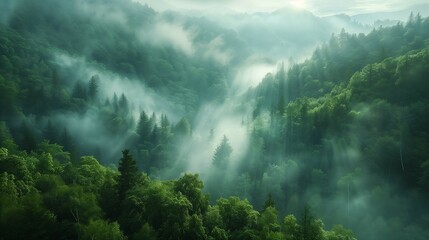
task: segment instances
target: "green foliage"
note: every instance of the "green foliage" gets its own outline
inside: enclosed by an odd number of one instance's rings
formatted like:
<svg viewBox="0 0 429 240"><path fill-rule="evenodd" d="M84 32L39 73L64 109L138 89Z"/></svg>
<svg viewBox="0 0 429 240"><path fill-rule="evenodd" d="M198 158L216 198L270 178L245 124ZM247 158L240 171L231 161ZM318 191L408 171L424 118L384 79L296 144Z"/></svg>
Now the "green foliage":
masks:
<svg viewBox="0 0 429 240"><path fill-rule="evenodd" d="M94 157L90 156L83 156L85 157L81 157L81 160L79 166L77 170L78 176L78 181L80 185L86 186L90 186L94 188L94 191L101 188L102 185L104 184L105 180L106 169L102 166L99 163Z"/></svg>
<svg viewBox="0 0 429 240"><path fill-rule="evenodd" d="M199 179L198 174L193 175L191 174L186 174L174 183L174 190L183 195L190 201L193 207L191 213L201 214L205 214L209 205L209 200L208 195L203 194L202 190L204 186L202 181Z"/></svg>
<svg viewBox="0 0 429 240"><path fill-rule="evenodd" d="M186 233L184 239L203 240L207 239L206 231L205 231L202 220L200 216L194 214L190 217L188 226L186 227L188 228Z"/></svg>
<svg viewBox="0 0 429 240"><path fill-rule="evenodd" d="M40 157L39 158L38 166L37 167L39 172L43 174L51 174L55 172L54 163L52 156L50 153L42 153Z"/></svg>
<svg viewBox="0 0 429 240"><path fill-rule="evenodd" d="M11 135L9 130L5 122L1 121L0 122L0 146L3 146L5 142L5 141L12 140L12 135Z"/></svg>
<svg viewBox="0 0 429 240"><path fill-rule="evenodd" d="M147 223L145 223L138 232L134 234L132 239L139 240L139 239L156 240L157 238L157 234L155 230Z"/></svg>
<svg viewBox="0 0 429 240"><path fill-rule="evenodd" d="M280 239L284 239L283 235L281 231L281 227L278 222L278 216L277 211L274 207L270 206L266 208L265 208L263 212L261 213L259 218L258 221L259 226L260 224L261 234L261 239L273 239L271 240Z"/></svg>
<svg viewBox="0 0 429 240"><path fill-rule="evenodd" d="M32 176L27 167L26 161L24 157L13 155L9 155L7 149L1 147L2 151L2 152L0 160L0 173L6 173L13 174L16 178L17 180L22 181L25 183L29 183L30 184L33 180Z"/></svg>
<svg viewBox="0 0 429 240"><path fill-rule="evenodd" d="M123 240L127 239L123 234L120 229L120 227L117 222L109 223L104 220L94 220L96 221L91 220L88 224L88 225L82 227L80 239L92 240L95 239L118 240Z"/></svg>
<svg viewBox="0 0 429 240"><path fill-rule="evenodd" d="M212 230L210 239L212 239L227 240L228 238L228 233L223 229L216 226L213 230Z"/></svg>
<svg viewBox="0 0 429 240"><path fill-rule="evenodd" d="M75 186L60 185L48 192L45 192L43 197L46 207L52 211L57 217L58 221L65 223L69 223L84 224L89 223L90 219L96 219L101 217L102 213L100 208L98 205L96 197L93 193L87 192L84 189L84 187L79 185Z"/></svg>
<svg viewBox="0 0 429 240"><path fill-rule="evenodd" d="M254 210L252 205L246 200L241 200L237 197L231 197L227 199L224 198L218 199L216 204L219 209L219 213L221 217L226 230L228 230L232 232L242 230L247 227L250 228L255 226L257 222L258 212Z"/></svg>
<svg viewBox="0 0 429 240"><path fill-rule="evenodd" d="M1 194L0 199L0 203L2 206L6 206L10 204L14 204L17 200L18 196L18 191L17 187L15 183L15 178L13 174L9 174L5 172L0 175L0 188ZM1 212L5 209L0 209Z"/></svg>
<svg viewBox="0 0 429 240"><path fill-rule="evenodd" d="M56 221L57 220L55 214L43 207L42 199L38 193L32 193L21 198L16 202L2 208L0 222L0 229L3 239L49 239L56 238L58 233L58 225Z"/></svg>
<svg viewBox="0 0 429 240"><path fill-rule="evenodd" d="M286 215L283 222L284 229L283 229L285 236L286 239L289 240L294 240L299 239L300 235L300 227L295 216L293 215Z"/></svg>
<svg viewBox="0 0 429 240"><path fill-rule="evenodd" d="M356 240L352 231L348 229L346 229L341 225L335 225L332 229L332 230L325 233L325 238L328 240Z"/></svg>
<svg viewBox="0 0 429 240"><path fill-rule="evenodd" d="M6 239L27 238L56 238L60 236L65 238L100 239L235 239L282 239L284 233L291 233L290 224L286 223L284 232L278 222L278 212L273 206L268 206L260 215L247 200L242 200L237 197L223 198L217 200L215 205L210 206L208 196L202 192L203 183L196 174L186 174L177 180L165 181L151 180L143 175L139 177L134 161L128 151L124 150L118 171L100 165L94 157L85 156L74 166L69 163L61 163L59 159L53 158L50 153L45 152L24 158L8 152L7 148L0 148L0 161L11 161L11 164L2 164L2 172L0 176L0 202L3 206L0 210L0 227L2 231L13 229L2 236ZM352 236L351 232L340 227L325 233L334 239L338 236ZM127 190L121 202L117 201L117 195L121 181L128 181ZM26 170L32 161L37 163L32 172ZM294 229L301 229L294 219ZM323 226L322 222L317 222L319 227ZM25 185L27 190L21 191ZM50 146L46 141L44 146ZM35 220L39 224L32 224Z"/></svg>

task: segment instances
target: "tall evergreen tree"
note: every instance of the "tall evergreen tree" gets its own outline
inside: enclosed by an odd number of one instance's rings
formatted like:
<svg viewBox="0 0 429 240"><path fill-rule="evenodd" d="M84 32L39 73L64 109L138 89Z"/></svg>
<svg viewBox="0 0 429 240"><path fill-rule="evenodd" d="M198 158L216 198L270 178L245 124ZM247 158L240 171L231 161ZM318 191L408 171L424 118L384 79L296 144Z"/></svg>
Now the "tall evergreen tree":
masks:
<svg viewBox="0 0 429 240"><path fill-rule="evenodd" d="M29 151L31 151L35 149L37 144L37 141L33 131L32 130L30 126L29 126L25 123L23 123L21 127L21 142L20 144L24 150Z"/></svg>
<svg viewBox="0 0 429 240"><path fill-rule="evenodd" d="M146 111L142 111L140 114L139 120L137 124L137 133L140 137L140 142L143 143L148 140L148 138L150 135L152 131L151 124L150 120L148 116L145 112Z"/></svg>
<svg viewBox="0 0 429 240"><path fill-rule="evenodd" d="M188 120L184 117L175 125L174 132L178 137L186 137L191 135L191 126Z"/></svg>
<svg viewBox="0 0 429 240"><path fill-rule="evenodd" d="M119 99L118 103L119 109L119 113L123 114L123 116L127 116L130 111L130 109L128 101L124 93L122 93Z"/></svg>
<svg viewBox="0 0 429 240"><path fill-rule="evenodd" d="M275 208L275 203L273 198L271 192L270 192L266 201L265 202L264 206L264 210L268 208L268 207L272 207Z"/></svg>
<svg viewBox="0 0 429 240"><path fill-rule="evenodd" d="M138 169L135 161L132 157L129 152L129 150L124 150L122 151L123 155L120 160L118 169L120 173L118 181L118 198L119 202L121 202L125 199L126 193L136 185L138 177Z"/></svg>
<svg viewBox="0 0 429 240"><path fill-rule="evenodd" d="M93 75L95 76L92 76L88 84L88 96L91 101L96 101L98 96L99 88L99 79L100 79L98 75Z"/></svg>
<svg viewBox="0 0 429 240"><path fill-rule="evenodd" d="M281 66L276 76L279 82L279 91L277 107L277 111L280 116L282 115L285 110L285 100L286 102L285 95L285 87L286 75L284 67L284 63L282 62Z"/></svg>
<svg viewBox="0 0 429 240"><path fill-rule="evenodd" d="M58 142L58 131L55 126L54 126L50 120L48 120L48 122L43 132L43 136L45 140L46 139L52 142Z"/></svg>
<svg viewBox="0 0 429 240"><path fill-rule="evenodd" d="M77 98L85 100L87 99L87 93L85 88L82 82L78 81L75 85L73 89L72 96L73 98Z"/></svg>
<svg viewBox="0 0 429 240"><path fill-rule="evenodd" d="M301 237L300 239L307 240L322 240L323 238L323 224L319 219L315 219L311 212L310 206L306 206L301 217L301 229L300 233Z"/></svg>
<svg viewBox="0 0 429 240"><path fill-rule="evenodd" d="M212 162L213 164L214 165L218 167L224 167L228 164L232 151L233 151L228 139L225 135L224 136L220 144L216 149L214 154Z"/></svg>

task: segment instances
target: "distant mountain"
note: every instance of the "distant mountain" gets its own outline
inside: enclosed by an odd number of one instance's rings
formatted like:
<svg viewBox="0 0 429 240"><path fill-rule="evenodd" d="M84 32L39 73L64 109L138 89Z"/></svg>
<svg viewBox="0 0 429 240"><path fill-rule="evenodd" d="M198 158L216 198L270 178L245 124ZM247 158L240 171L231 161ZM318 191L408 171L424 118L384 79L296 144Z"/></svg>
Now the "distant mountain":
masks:
<svg viewBox="0 0 429 240"><path fill-rule="evenodd" d="M319 17L308 11L291 8L283 8L273 12L241 13L230 11L214 11L195 13L198 16L203 16L225 28L229 28L237 32L242 41L247 43L249 47L256 54L273 59L286 58L292 57L296 59L300 59L309 55L318 44L328 41L333 33L339 33L343 28L349 32L354 33L365 33L370 32L371 28L361 25L347 15L338 15L326 17Z"/></svg>
<svg viewBox="0 0 429 240"><path fill-rule="evenodd" d="M387 26L395 25L399 21L406 22L412 12L415 14L419 13L423 17L429 16L429 4L419 4L421 5L416 5L407 9L403 10L396 11L390 12L379 12L364 14L360 14L351 16L352 19L362 24L380 26L380 25Z"/></svg>

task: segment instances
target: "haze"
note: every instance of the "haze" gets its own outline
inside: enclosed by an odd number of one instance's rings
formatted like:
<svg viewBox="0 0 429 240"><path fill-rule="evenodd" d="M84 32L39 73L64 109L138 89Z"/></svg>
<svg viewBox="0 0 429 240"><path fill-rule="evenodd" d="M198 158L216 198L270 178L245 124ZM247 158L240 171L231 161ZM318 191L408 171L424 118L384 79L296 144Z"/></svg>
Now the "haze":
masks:
<svg viewBox="0 0 429 240"><path fill-rule="evenodd" d="M392 12L407 9L416 5L428 3L424 0L413 0L409 1L393 0L388 1L376 0L347 0L343 1L339 0L268 0L264 1L254 0L209 0L205 1L191 0L177 0L173 1L159 0L135 0L137 1L148 4L158 10L209 10L210 8L219 9L228 9L240 12L271 12L284 7L292 7L298 9L310 11L318 15L331 15L343 13L353 15L377 12Z"/></svg>

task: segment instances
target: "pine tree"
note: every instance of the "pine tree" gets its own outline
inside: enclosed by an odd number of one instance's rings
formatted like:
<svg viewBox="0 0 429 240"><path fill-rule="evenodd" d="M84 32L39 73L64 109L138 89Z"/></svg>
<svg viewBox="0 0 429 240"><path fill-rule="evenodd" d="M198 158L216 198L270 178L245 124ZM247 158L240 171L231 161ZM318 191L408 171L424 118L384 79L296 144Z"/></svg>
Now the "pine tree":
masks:
<svg viewBox="0 0 429 240"><path fill-rule="evenodd" d="M148 140L149 137L152 131L150 119L149 118L145 112L146 111L142 111L140 114L139 120L137 124L137 133L140 137L140 142L143 143Z"/></svg>
<svg viewBox="0 0 429 240"><path fill-rule="evenodd" d="M220 144L216 149L214 154L212 162L213 164L214 165L218 167L224 167L228 164L232 151L233 151L231 146L230 146L228 138L224 135L224 136Z"/></svg>
<svg viewBox="0 0 429 240"><path fill-rule="evenodd" d="M75 147L75 143L67 128L65 127L64 126L62 133L60 134L59 141L58 141L60 145L64 146L64 149L71 154L73 158L76 156ZM74 160L76 160L75 158Z"/></svg>
<svg viewBox="0 0 429 240"><path fill-rule="evenodd" d="M72 96L73 98L77 98L85 100L87 99L87 93L85 88L81 81L77 81L73 89Z"/></svg>
<svg viewBox="0 0 429 240"><path fill-rule="evenodd" d="M122 93L119 99L118 103L119 109L119 113L123 116L127 116L129 114L130 110L129 104L127 99L124 93Z"/></svg>
<svg viewBox="0 0 429 240"><path fill-rule="evenodd" d="M272 197L272 195L270 192L267 199L265 202L264 206L264 210L268 208L268 207L272 207L275 208L275 203Z"/></svg>
<svg viewBox="0 0 429 240"><path fill-rule="evenodd" d="M44 139L46 139L54 143L58 141L58 131L49 119L48 122L43 132Z"/></svg>
<svg viewBox="0 0 429 240"><path fill-rule="evenodd" d="M176 136L181 137L186 137L191 135L191 126L188 120L184 117L175 125L174 132Z"/></svg>
<svg viewBox="0 0 429 240"><path fill-rule="evenodd" d="M129 152L129 150L124 150L122 151L123 155L120 160L118 169L120 173L118 181L118 198L119 202L121 202L125 199L126 193L136 185L138 178L138 169L135 161L132 157Z"/></svg>
<svg viewBox="0 0 429 240"><path fill-rule="evenodd" d="M323 221L322 223L320 219L315 219L311 212L310 206L306 206L303 213L301 217L301 221L300 239L307 240L320 240L324 239L323 236Z"/></svg>
<svg viewBox="0 0 429 240"><path fill-rule="evenodd" d="M285 86L286 76L284 68L284 63L282 62L281 66L276 76L279 82L279 91L277 107L277 111L280 116L282 116L284 111L285 111L285 100L286 102L285 95Z"/></svg>
<svg viewBox="0 0 429 240"><path fill-rule="evenodd" d="M100 79L98 75L93 75L95 76L92 76L88 84L88 96L91 101L96 101L98 96L99 88L99 79Z"/></svg>
<svg viewBox="0 0 429 240"><path fill-rule="evenodd" d="M32 130L26 123L23 123L21 126L21 145L23 149L30 152L31 151L35 149L37 145L37 141L33 131Z"/></svg>
<svg viewBox="0 0 429 240"><path fill-rule="evenodd" d="M159 144L160 136L160 129L156 123L155 124L151 133L150 139L151 137L151 142L154 147L158 145Z"/></svg>
<svg viewBox="0 0 429 240"><path fill-rule="evenodd" d="M171 134L171 128L170 123L166 115L161 115L160 132L161 141L164 143L167 141Z"/></svg>

